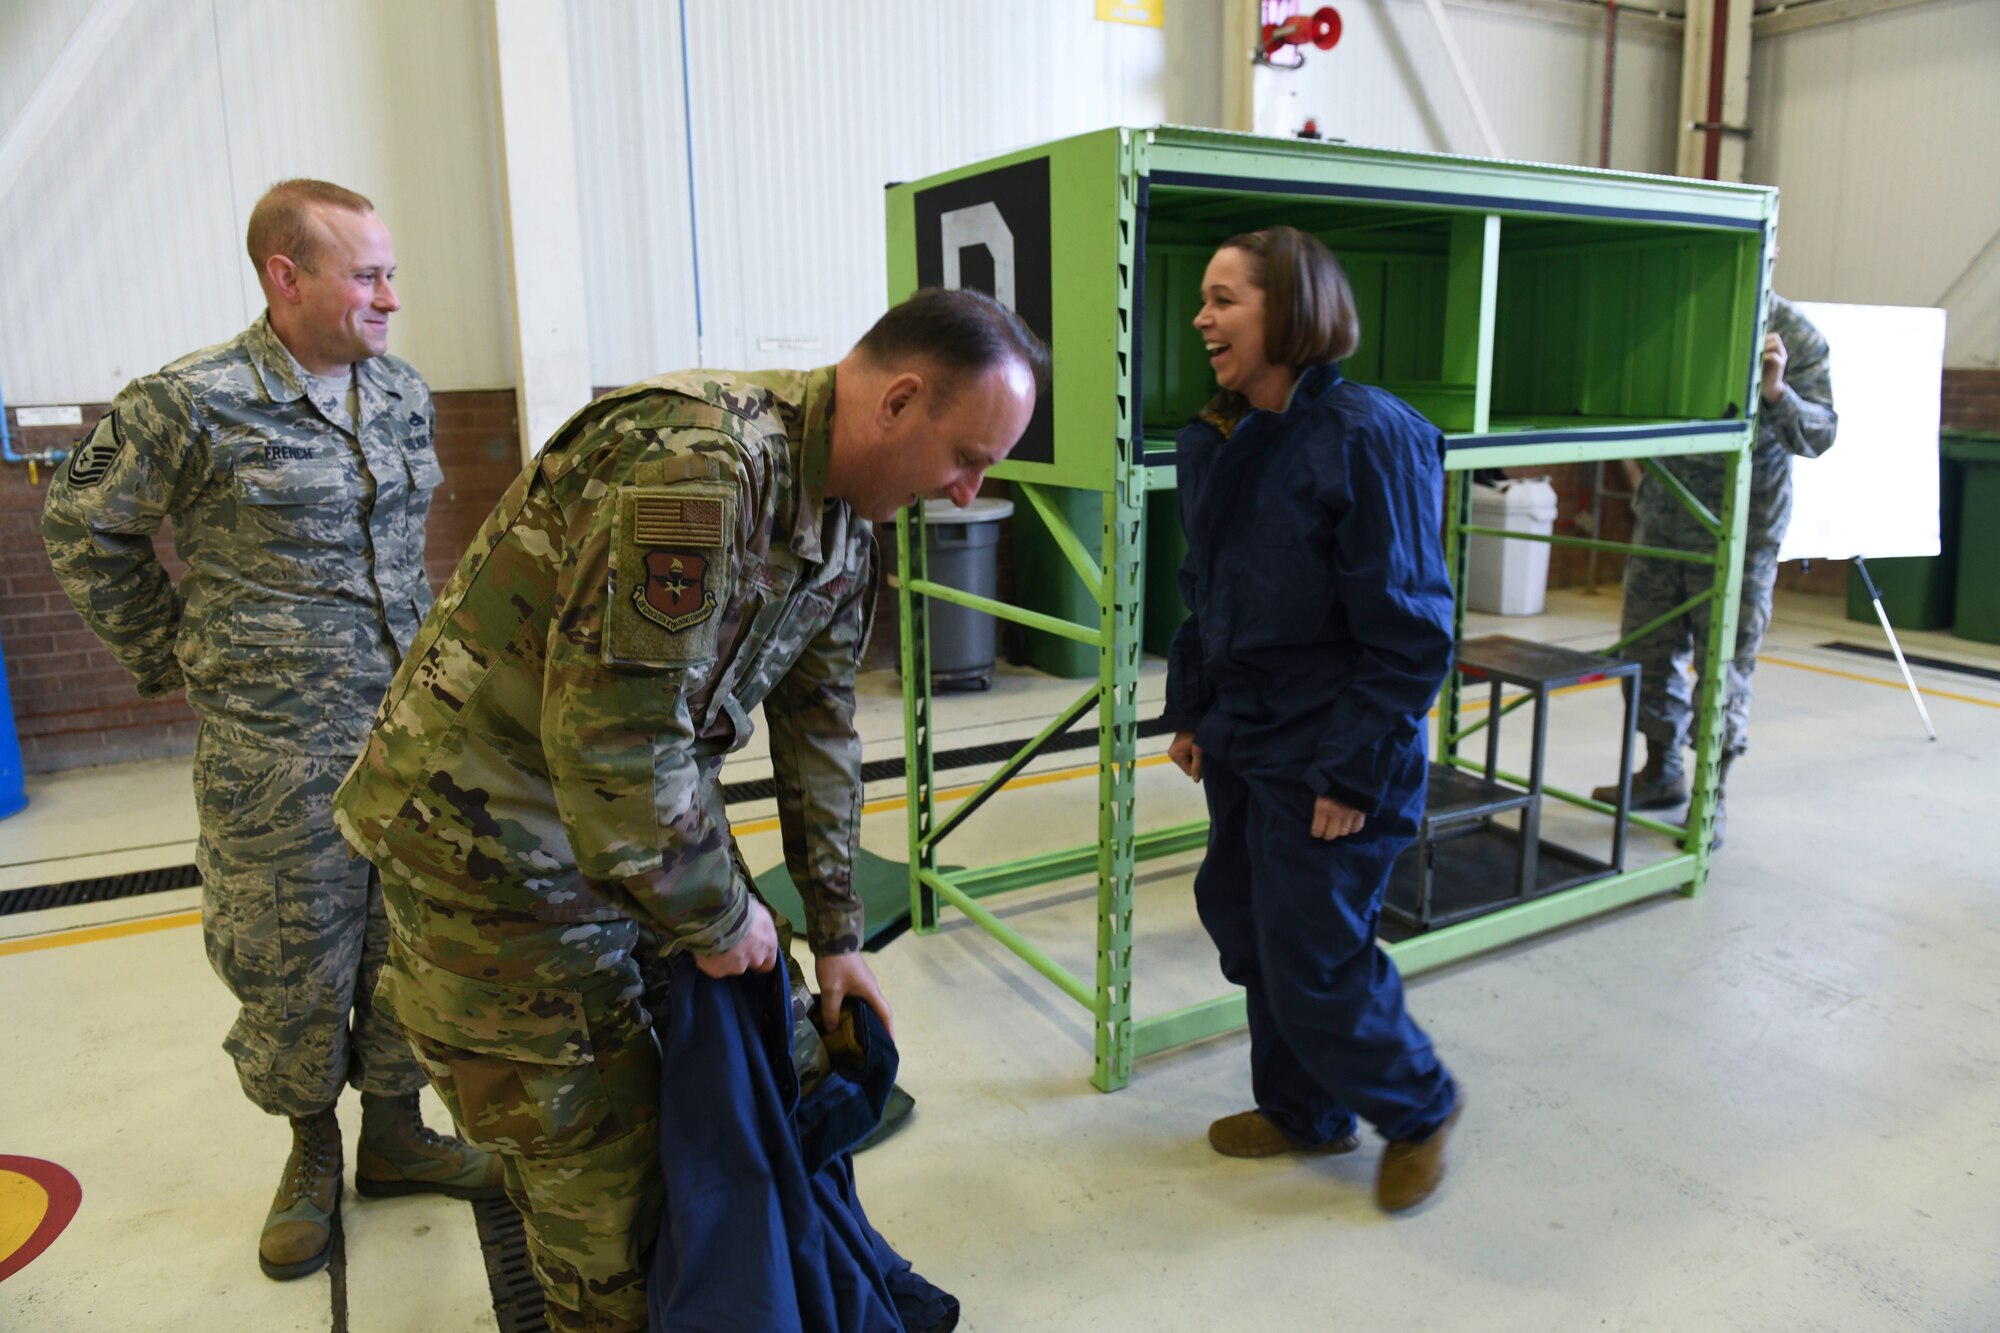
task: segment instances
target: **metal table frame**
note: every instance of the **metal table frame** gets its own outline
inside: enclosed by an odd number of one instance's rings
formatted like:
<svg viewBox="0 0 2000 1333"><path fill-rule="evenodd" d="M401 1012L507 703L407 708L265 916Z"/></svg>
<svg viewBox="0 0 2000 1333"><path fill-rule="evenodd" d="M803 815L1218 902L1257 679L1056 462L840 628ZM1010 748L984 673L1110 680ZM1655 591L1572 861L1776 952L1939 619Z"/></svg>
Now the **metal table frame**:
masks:
<svg viewBox="0 0 2000 1333"><path fill-rule="evenodd" d="M1496 837L1514 845L1512 898L1518 903L1624 871L1630 804L1630 782L1638 709L1639 663L1491 634L1459 644L1453 667L1459 677L1485 680L1489 688L1484 772L1477 774L1445 764L1432 764L1425 811L1416 841L1399 859L1383 904L1386 915L1419 931L1440 928L1508 905L1497 896L1440 912L1434 897L1435 854L1440 845L1467 836ZM1624 684L1624 724L1620 734L1619 795L1613 809L1611 855L1606 861L1541 840L1541 812L1545 780L1549 701L1559 691L1608 679ZM1530 764L1526 789L1503 785L1497 780L1500 719L1523 701L1532 705ZM1565 863L1575 873L1544 883L1541 860L1545 855ZM1494 822L1500 815L1519 812L1519 830L1505 830ZM1502 705L1504 685L1526 689L1515 703ZM1413 886L1413 909L1402 905L1398 889Z"/></svg>

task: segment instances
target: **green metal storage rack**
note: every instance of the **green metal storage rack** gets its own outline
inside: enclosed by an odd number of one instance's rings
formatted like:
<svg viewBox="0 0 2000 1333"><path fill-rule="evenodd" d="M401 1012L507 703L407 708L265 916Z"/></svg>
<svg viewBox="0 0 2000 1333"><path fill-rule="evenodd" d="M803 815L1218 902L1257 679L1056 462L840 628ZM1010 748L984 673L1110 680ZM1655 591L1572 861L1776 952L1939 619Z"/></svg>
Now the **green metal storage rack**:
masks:
<svg viewBox="0 0 2000 1333"><path fill-rule="evenodd" d="M1168 128L1106 130L1015 152L887 191L889 297L898 301L922 285L976 286L1000 296L1052 343L1054 386L1013 455L994 471L1042 520L1094 613L1080 618L964 594L925 577L920 506L897 519L913 925L933 932L946 905L962 911L1088 1010L1096 1022L1094 1085L1109 1092L1128 1083L1134 1059L1232 1029L1245 1022L1241 993L1142 1020L1133 1018L1133 881L1136 862L1203 846L1205 821L1139 831L1135 791L1144 536L1149 493L1173 487L1173 433L1213 391L1205 355L1192 326L1203 265L1226 236L1281 221L1321 235L1341 258L1356 289L1364 337L1344 373L1398 393L1447 432L1446 542L1463 627L1467 536L1481 533L1687 561L1713 569L1711 585L1672 615L1713 600L1701 685L1694 795L1686 827L1634 817L1633 824L1672 836L1681 850L1666 859L1388 946L1405 973L1416 973L1665 892L1698 893L1706 881L1721 736L1719 688L1735 637L1756 370L1778 205L1771 188ZM931 599L969 606L1094 651L1097 679L947 816L937 810L925 622ZM1468 470L1639 457L1716 538L1713 552L1649 550L1624 543L1497 532L1470 523ZM944 874L940 846L1047 743L1095 712L1100 796L1095 840L1056 852ZM1075 976L984 905L994 895L1093 873L1097 880L1096 975ZM1734 456L1721 513L1709 514L1657 461L1692 452ZM1491 719L1467 723L1455 675L1442 692L1435 756L1465 768L1483 767L1458 749ZM1077 508L1061 488L1097 494L1098 541L1087 542L1067 516ZM1546 795L1604 813L1587 795L1547 788Z"/></svg>

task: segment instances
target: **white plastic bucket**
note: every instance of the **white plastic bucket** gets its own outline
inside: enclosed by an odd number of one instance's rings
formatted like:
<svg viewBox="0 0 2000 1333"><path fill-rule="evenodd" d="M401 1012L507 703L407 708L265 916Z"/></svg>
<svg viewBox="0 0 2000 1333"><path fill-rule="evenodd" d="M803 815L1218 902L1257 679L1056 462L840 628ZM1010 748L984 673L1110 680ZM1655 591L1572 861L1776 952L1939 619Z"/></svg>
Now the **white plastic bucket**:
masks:
<svg viewBox="0 0 2000 1333"><path fill-rule="evenodd" d="M1550 546L1544 542L1509 540L1476 534L1470 538L1467 607L1476 611L1509 615L1537 615L1545 609ZM1559 509L1555 489L1545 477L1473 485L1471 509L1473 525L1549 536Z"/></svg>

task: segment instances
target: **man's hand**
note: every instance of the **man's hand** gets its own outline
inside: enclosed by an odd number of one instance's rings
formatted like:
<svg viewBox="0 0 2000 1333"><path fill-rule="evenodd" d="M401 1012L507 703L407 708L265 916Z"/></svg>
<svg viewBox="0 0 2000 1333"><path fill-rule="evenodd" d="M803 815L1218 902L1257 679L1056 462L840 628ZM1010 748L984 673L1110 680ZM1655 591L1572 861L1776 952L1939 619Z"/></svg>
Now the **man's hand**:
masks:
<svg viewBox="0 0 2000 1333"><path fill-rule="evenodd" d="M1193 733L1189 731L1180 731L1175 733L1167 752L1169 757L1181 771L1198 784L1202 779L1201 768L1202 750L1194 741Z"/></svg>
<svg viewBox="0 0 2000 1333"><path fill-rule="evenodd" d="M1315 803L1311 835L1318 839L1335 840L1343 836L1359 832L1365 824L1365 814L1328 796L1318 796Z"/></svg>
<svg viewBox="0 0 2000 1333"><path fill-rule="evenodd" d="M762 902L752 897L748 905L751 919L750 929L735 946L722 954L694 954L695 964L703 974L716 978L725 978L749 972L764 973L772 970L778 959L778 939L773 919Z"/></svg>
<svg viewBox="0 0 2000 1333"><path fill-rule="evenodd" d="M1766 403L1774 403L1783 396L1785 389L1784 375L1788 362L1788 350L1779 333L1767 333L1762 354L1762 377L1761 396Z"/></svg>
<svg viewBox="0 0 2000 1333"><path fill-rule="evenodd" d="M894 1029L892 1012L871 970L858 952L818 956L815 961L816 978L820 992L824 1027L829 1030L838 1024L843 1000L850 995L860 998L875 1011L893 1039Z"/></svg>

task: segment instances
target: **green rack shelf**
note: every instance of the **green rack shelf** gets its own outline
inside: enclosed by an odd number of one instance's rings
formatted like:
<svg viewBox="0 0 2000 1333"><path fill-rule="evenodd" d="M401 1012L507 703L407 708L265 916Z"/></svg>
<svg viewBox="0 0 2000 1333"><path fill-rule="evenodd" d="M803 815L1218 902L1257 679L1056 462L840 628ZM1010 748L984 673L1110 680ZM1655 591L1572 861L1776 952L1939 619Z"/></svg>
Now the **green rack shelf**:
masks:
<svg viewBox="0 0 2000 1333"><path fill-rule="evenodd" d="M1126 1085L1136 1059L1242 1025L1241 993L1149 1018L1133 1017L1133 872L1138 861L1203 846L1204 822L1140 830L1135 795L1138 672L1149 592L1158 617L1163 573L1144 561L1147 531L1173 482L1173 434L1213 391L1194 317L1203 265L1228 235L1282 222L1317 233L1339 254L1355 286L1364 338L1343 372L1402 395L1447 432L1446 554L1462 597L1470 522L1469 470L1639 457L1671 486L1658 458L1697 452L1733 456L1723 507L1713 515L1675 488L1716 540L1712 552L1657 552L1708 566L1714 578L1690 606L1713 600L1700 697L1694 794L1686 826L1635 818L1632 824L1674 837L1680 851L1654 863L1388 946L1405 973L1419 972L1666 892L1698 893L1706 882L1720 740L1719 681L1735 632L1755 391L1777 211L1775 189L1162 127L1111 129L1037 146L888 189L889 296L896 301L923 285L975 285L1000 297L1049 340L1056 358L1052 390L1012 457L992 471L1034 517L1037 569L1019 605L972 597L925 577L920 505L897 518L913 926L931 932L947 908L969 916L1090 1012L1096 1029L1093 1083L1107 1091ZM937 810L926 626L931 601L973 606L1024 626L1097 669L1073 703L946 817ZM1055 853L945 873L940 847L1051 738L1093 714L1098 731L1099 797L1095 839ZM1093 872L1097 880L1096 969L1076 976L982 903L995 895ZM1441 695L1436 753L1445 763L1481 767L1458 750L1485 722L1467 722L1455 674ZM1639 547L1555 536L1541 540L1630 553ZM1548 797L1607 812L1584 795L1548 789Z"/></svg>

